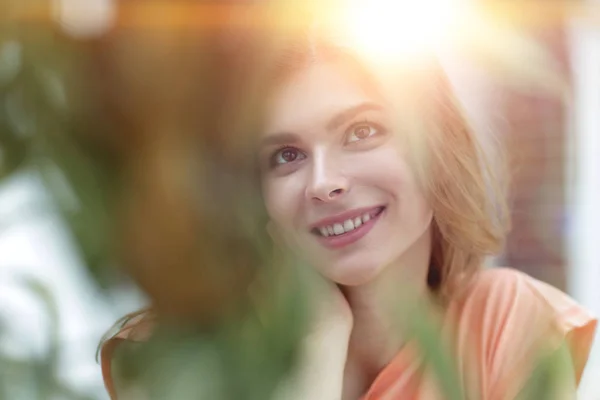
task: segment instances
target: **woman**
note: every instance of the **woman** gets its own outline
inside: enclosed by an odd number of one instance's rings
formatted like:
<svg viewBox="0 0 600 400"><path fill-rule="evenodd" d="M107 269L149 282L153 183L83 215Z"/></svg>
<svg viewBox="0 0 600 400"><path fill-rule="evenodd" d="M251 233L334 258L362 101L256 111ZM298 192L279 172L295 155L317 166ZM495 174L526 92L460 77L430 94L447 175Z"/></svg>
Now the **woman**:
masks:
<svg viewBox="0 0 600 400"><path fill-rule="evenodd" d="M326 292L305 343L302 364L296 374L276 395L284 399L439 399L446 394L409 328L410 318L424 303L453 357L463 396L470 399L514 399L525 392L539 357L547 355L560 362L566 378L556 384L557 399L574 397L591 346L596 321L583 309L560 291L511 269L483 269L484 258L500 250L506 229L503 211L501 186L458 108L441 68L432 60L417 67L397 67L391 76L387 67L365 58L324 35L313 33L285 44L270 73L271 81L262 133L256 143L264 203L270 220L267 229L278 246L294 251L322 276ZM130 333L145 322L142 315L129 321L121 332L103 346L103 368L108 388L112 387L108 356L119 339L144 339Z"/></svg>

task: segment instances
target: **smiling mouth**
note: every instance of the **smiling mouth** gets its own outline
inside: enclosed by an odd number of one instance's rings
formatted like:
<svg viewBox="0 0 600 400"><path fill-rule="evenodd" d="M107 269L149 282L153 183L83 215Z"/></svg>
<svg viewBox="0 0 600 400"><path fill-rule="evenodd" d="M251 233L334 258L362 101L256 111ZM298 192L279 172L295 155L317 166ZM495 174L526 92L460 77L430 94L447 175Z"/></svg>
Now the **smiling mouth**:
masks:
<svg viewBox="0 0 600 400"><path fill-rule="evenodd" d="M342 237L358 230L362 227L369 225L371 221L375 219L385 210L385 206L381 206L347 219L334 223L313 228L311 232L316 235L323 238L336 237Z"/></svg>

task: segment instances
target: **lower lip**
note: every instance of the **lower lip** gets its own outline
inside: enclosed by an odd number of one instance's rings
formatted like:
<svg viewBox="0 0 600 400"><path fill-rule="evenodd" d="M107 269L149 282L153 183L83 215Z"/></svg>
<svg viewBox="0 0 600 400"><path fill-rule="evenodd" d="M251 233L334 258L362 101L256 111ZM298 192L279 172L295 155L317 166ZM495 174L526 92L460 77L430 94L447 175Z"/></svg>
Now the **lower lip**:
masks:
<svg viewBox="0 0 600 400"><path fill-rule="evenodd" d="M368 222L364 223L359 227L347 233L341 235L324 237L325 236L319 236L319 241L326 247L333 249L338 249L349 245L359 240L365 236L372 229L374 225L382 216L386 211L385 209L376 216L371 218Z"/></svg>

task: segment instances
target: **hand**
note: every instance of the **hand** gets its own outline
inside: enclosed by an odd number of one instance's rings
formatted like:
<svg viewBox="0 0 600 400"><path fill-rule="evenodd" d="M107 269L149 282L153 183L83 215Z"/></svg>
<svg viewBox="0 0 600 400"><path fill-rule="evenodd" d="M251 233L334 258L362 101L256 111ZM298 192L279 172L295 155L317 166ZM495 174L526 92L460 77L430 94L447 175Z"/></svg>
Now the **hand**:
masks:
<svg viewBox="0 0 600 400"><path fill-rule="evenodd" d="M302 344L301 354L298 367L290 381L285 383L273 399L280 400L303 400L307 399L322 400L338 400L342 398L343 380L349 341L353 323L352 312L343 294L337 286L329 281L318 285L317 301L309 331Z"/></svg>
<svg viewBox="0 0 600 400"><path fill-rule="evenodd" d="M315 292L316 304L314 305L312 321L310 323L307 340L325 339L325 337L334 336L338 339L349 339L353 325L353 315L350 307L345 297L337 285L319 276L319 281L315 283Z"/></svg>

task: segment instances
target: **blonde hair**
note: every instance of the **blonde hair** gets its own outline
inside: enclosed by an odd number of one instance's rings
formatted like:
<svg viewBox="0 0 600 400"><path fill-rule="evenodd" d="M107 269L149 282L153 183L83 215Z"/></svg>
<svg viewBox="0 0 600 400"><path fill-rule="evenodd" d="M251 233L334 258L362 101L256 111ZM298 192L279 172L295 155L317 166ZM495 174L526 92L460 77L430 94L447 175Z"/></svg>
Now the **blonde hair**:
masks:
<svg viewBox="0 0 600 400"><path fill-rule="evenodd" d="M433 59L428 64L398 72L406 74L405 85L410 98L403 102L404 110L398 110L408 131L404 138L410 150L406 153L433 211L432 233L433 243L428 280L429 288L443 301L458 294L466 281L480 268L486 257L498 253L502 248L509 225L508 210L506 200L507 174L501 151L492 158L489 153L483 150L468 122L452 90L447 76L438 61ZM347 46L313 30L309 33L295 34L290 40L280 40L272 60L273 64L269 73L271 81L268 86L276 87L295 73L315 62L330 62L349 69L351 75L378 92L387 82L379 80L362 57Z"/></svg>
<svg viewBox="0 0 600 400"><path fill-rule="evenodd" d="M430 275L437 274L440 295L445 298L451 297L463 287L462 283L482 265L486 257L497 253L501 250L510 225L506 194L508 179L506 167L501 152L492 160L489 153L483 150L459 105L446 77L440 67L426 92L434 103L432 109L433 117L427 125L424 137L427 153L425 165L420 166L424 186L434 213L433 228L433 244Z"/></svg>

